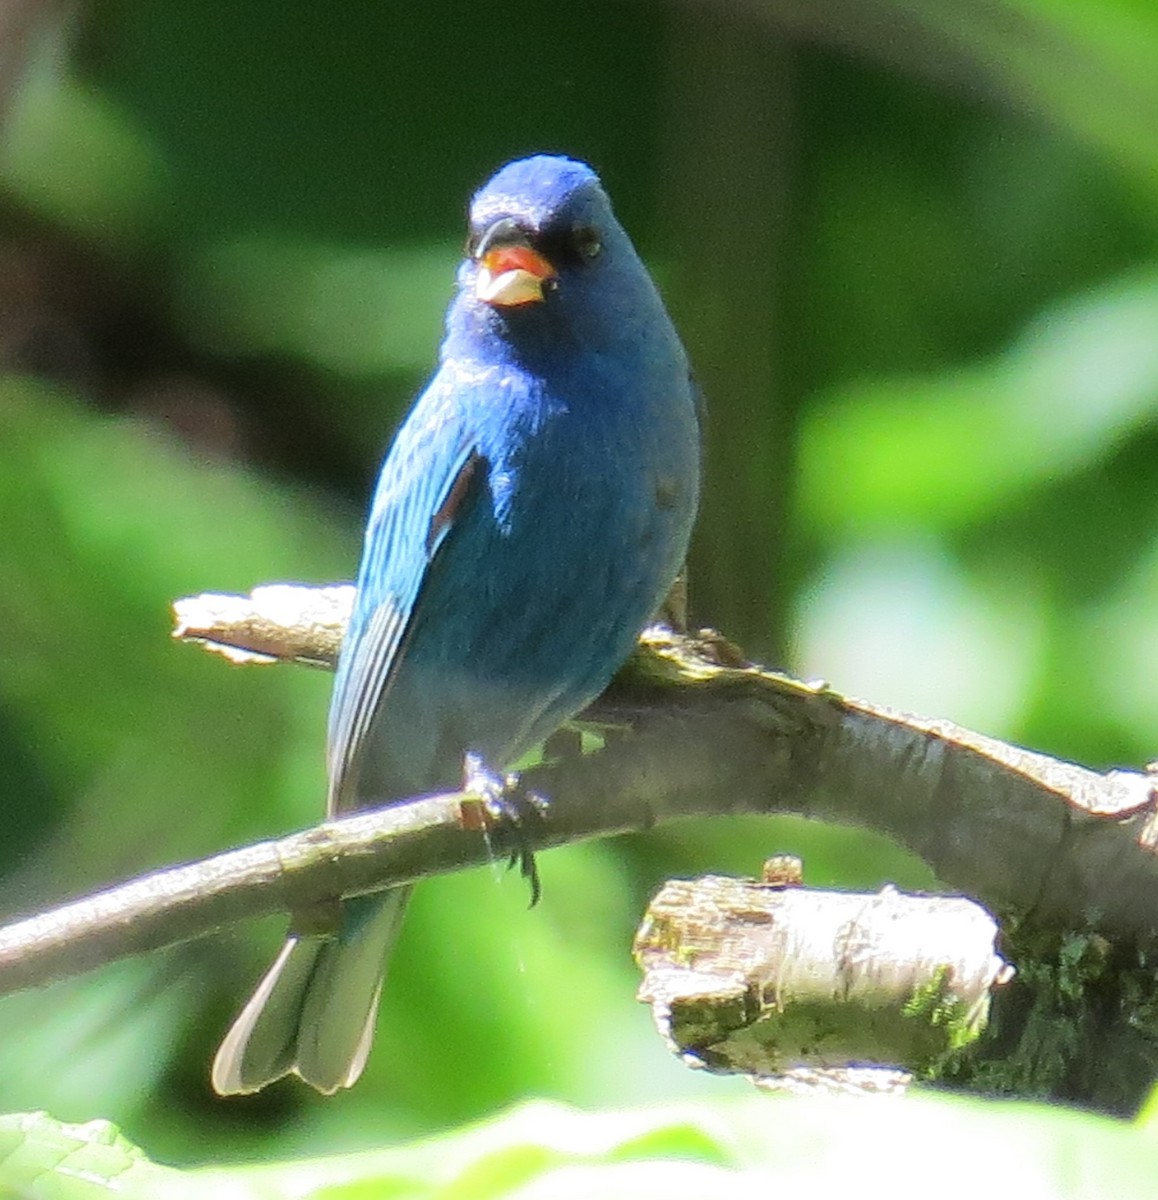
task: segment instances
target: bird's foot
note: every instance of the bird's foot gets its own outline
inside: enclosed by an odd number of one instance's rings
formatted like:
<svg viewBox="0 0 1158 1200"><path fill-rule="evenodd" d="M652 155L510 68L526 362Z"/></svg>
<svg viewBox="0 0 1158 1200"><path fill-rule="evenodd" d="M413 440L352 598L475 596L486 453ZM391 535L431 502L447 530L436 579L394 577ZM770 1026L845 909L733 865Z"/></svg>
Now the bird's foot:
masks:
<svg viewBox="0 0 1158 1200"><path fill-rule="evenodd" d="M528 881L531 897L529 906L534 907L541 897L541 882L529 834L532 827L541 821L547 805L544 798L526 789L517 773L501 774L492 770L477 753L469 752L464 756L463 789L480 798L489 822L486 826L500 852L509 854L509 867L518 864L522 877Z"/></svg>

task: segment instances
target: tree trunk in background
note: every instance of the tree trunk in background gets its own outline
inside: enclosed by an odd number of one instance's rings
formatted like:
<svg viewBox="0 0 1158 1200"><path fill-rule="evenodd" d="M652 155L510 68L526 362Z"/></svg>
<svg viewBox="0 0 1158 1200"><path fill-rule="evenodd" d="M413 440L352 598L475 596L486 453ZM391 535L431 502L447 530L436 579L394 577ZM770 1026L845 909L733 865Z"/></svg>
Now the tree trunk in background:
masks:
<svg viewBox="0 0 1158 1200"><path fill-rule="evenodd" d="M707 401L705 484L691 567L691 621L724 627L757 655L780 663L784 660L786 601L782 543L795 460L794 403L784 403L782 351L784 275L792 231L790 188L793 155L792 50L768 24L689 4L675 9L669 32L669 62L660 194L668 198L663 218L677 268L670 299Z"/></svg>

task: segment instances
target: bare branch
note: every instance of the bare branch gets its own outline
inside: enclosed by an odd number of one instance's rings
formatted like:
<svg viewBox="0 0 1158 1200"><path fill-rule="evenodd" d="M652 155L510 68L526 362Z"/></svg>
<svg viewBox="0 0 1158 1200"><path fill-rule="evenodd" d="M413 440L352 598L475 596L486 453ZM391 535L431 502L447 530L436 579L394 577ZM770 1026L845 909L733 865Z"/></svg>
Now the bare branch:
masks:
<svg viewBox="0 0 1158 1200"><path fill-rule="evenodd" d="M740 652L715 634L686 639L655 628L645 633L637 656L593 714L631 727L631 755L639 756L635 779L650 771L655 790L647 802L671 815L733 811L792 811L878 829L911 848L944 880L1002 912L1032 913L1041 923L1076 929L1089 925L1109 935L1136 935L1158 926L1158 867L1153 852L1158 836L1152 776L1118 769L1102 774L967 730L949 721L925 719L844 696L825 685L809 685L745 663ZM255 606L266 621L261 643L246 642L249 615L244 598L227 598L235 606L224 623L199 620L197 637L288 658L324 660L333 652L335 617L317 624L317 589L285 585L278 590L278 615L286 632L283 651L264 605ZM607 780L592 763L585 773L599 779L586 801L626 811L607 798ZM604 765L620 786L633 775L622 755L610 755ZM571 774L541 780L554 799L570 785ZM636 825L608 815L607 832ZM218 598L197 598L212 610Z"/></svg>
<svg viewBox="0 0 1158 1200"><path fill-rule="evenodd" d="M0 929L0 994L49 983L119 959L200 936L233 923L278 912L308 912L336 896L355 894L438 871L440 862L482 861L487 857L478 832L465 833L461 816L463 804L478 803L467 797L444 796L348 817L275 841L259 843L190 864L160 871Z"/></svg>
<svg viewBox="0 0 1158 1200"><path fill-rule="evenodd" d="M1094 928L1109 936L1133 936L1158 927L1158 864L1153 853L1158 836L1154 781L1147 772L1113 771L1103 774L979 734L943 720L924 719L841 695L825 685L808 685L744 662L741 652L714 633L685 639L654 628L644 634L637 656L591 715L623 723L631 729L630 748L609 748L581 771L587 805L608 805L606 831L636 827L630 796L617 804L607 790L647 776L653 786L646 804L667 814L788 811L870 827L890 835L922 857L942 880L1000 911L1061 928ZM226 623L200 622L199 638L289 658L326 659L335 645L332 615L319 627L316 589L282 585L278 601L287 651L280 652L278 630L267 622L259 646L245 641L248 617L244 597L227 598L237 606ZM572 784L572 774L543 778L543 791L557 799ZM623 754L637 759L634 773Z"/></svg>
<svg viewBox="0 0 1158 1200"><path fill-rule="evenodd" d="M682 816L790 812L881 830L922 857L945 883L979 900L993 911L1047 928L1090 929L1112 939L1136 938L1158 928L1155 800L1149 775L1131 772L1101 774L990 739L945 722L924 720L864 703L744 663L737 650L715 634L686 639L654 627L614 685L588 715L604 724L605 744L596 754L574 753L525 773L525 784L551 801L540 825L525 831L533 848L639 829ZM305 913L322 901L486 862L493 855L469 796L420 800L327 823L315 830L155 874L0 930L0 993L31 986L275 911ZM182 637L259 653L269 659L331 663L341 630L340 609L349 590L280 585L275 605L261 588L256 602L239 597L182 602Z"/></svg>
<svg viewBox="0 0 1158 1200"><path fill-rule="evenodd" d="M269 664L279 662L293 662L333 669L353 604L354 586L346 584L323 587L307 587L295 584L273 584L256 588L247 596L207 593L174 601L174 639L195 642L235 663Z"/></svg>

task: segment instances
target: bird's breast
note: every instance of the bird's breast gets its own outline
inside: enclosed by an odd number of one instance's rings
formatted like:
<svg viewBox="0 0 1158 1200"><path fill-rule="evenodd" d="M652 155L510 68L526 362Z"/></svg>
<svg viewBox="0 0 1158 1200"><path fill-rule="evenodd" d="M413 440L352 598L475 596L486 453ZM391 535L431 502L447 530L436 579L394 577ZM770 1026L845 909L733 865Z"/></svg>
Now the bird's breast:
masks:
<svg viewBox="0 0 1158 1200"><path fill-rule="evenodd" d="M637 579L639 587L667 587L683 555L697 499L698 433L685 362L674 359L669 371L625 370L621 360L589 353L557 370L538 374L510 368L491 374L483 405L476 417L481 453L487 462L489 515L504 558L510 553L530 574L588 571L612 587L619 586L619 577Z"/></svg>

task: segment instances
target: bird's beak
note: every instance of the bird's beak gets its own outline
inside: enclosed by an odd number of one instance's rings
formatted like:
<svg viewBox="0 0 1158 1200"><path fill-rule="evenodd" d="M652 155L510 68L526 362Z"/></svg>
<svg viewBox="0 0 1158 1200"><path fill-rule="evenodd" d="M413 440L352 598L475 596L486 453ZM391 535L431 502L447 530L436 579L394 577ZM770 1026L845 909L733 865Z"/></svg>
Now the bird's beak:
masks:
<svg viewBox="0 0 1158 1200"><path fill-rule="evenodd" d="M557 272L541 254L525 243L509 243L482 250L479 256L479 265L475 286L478 299L488 304L500 307L512 307L541 302L544 298L544 285L557 277Z"/></svg>

